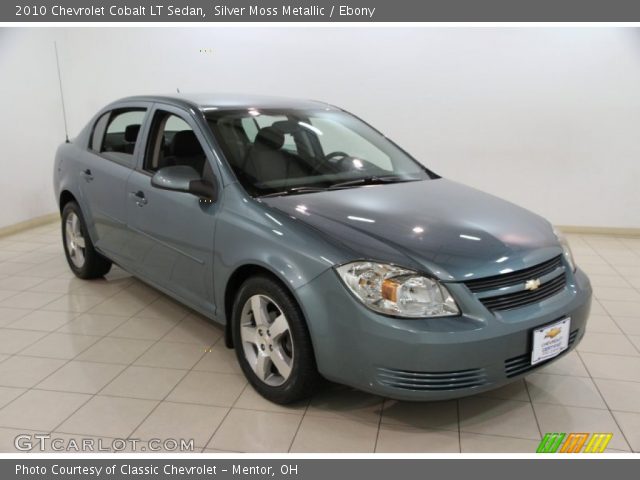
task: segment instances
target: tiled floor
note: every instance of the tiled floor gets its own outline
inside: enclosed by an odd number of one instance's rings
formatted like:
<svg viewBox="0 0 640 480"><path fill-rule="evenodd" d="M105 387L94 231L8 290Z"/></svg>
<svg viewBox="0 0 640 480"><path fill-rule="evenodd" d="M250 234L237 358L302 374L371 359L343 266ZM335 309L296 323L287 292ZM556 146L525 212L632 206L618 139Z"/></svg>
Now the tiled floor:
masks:
<svg viewBox="0 0 640 480"><path fill-rule="evenodd" d="M223 346L222 330L116 268L103 280L87 282L74 278L64 262L57 224L52 224L0 239L0 451L13 451L13 438L20 433L50 433L58 439L104 438L103 445L110 445L113 438L175 438L193 439L197 451L288 452L534 452L543 432L613 432L610 451L640 451L640 238L575 235L569 236L579 265L589 273L596 293L586 338L575 351L557 363L507 387L480 396L438 403L406 403L389 400L331 385L305 404L283 407L266 402L248 386L235 361L234 354Z"/></svg>

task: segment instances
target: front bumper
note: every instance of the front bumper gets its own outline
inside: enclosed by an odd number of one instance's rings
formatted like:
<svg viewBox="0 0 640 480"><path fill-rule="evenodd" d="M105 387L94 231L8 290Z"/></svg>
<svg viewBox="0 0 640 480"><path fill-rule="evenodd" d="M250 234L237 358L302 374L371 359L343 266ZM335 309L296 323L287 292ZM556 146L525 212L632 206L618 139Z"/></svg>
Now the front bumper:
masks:
<svg viewBox="0 0 640 480"><path fill-rule="evenodd" d="M564 356L578 344L584 334L591 303L591 286L585 274L579 270L571 275L563 291L539 303L497 314L490 313L478 302L464 301L462 316L430 319L404 319L385 316L371 311L354 298L341 283L334 271L330 269L295 292L307 318L319 372L330 380L387 397L408 400L438 400L466 396L499 387ZM553 359L534 366L530 365L532 329L565 317L571 317L571 333L569 349ZM457 300L471 296L463 284L447 284Z"/></svg>

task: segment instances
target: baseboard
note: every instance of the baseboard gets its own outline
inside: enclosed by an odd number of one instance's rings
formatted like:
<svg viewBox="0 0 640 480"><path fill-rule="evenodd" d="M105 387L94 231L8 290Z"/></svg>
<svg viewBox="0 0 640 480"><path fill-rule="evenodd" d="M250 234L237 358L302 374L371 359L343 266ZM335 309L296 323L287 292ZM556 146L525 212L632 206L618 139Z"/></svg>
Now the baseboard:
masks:
<svg viewBox="0 0 640 480"><path fill-rule="evenodd" d="M52 213L15 224L2 227L0 227L0 237L2 237L18 233L22 231L26 230L43 225L45 225L53 222L59 220L61 214L57 213Z"/></svg>
<svg viewBox="0 0 640 480"><path fill-rule="evenodd" d="M640 228L630 228L608 227L573 226L557 225L556 227L564 233L587 234L611 235L618 236L632 236L636 237L640 236Z"/></svg>

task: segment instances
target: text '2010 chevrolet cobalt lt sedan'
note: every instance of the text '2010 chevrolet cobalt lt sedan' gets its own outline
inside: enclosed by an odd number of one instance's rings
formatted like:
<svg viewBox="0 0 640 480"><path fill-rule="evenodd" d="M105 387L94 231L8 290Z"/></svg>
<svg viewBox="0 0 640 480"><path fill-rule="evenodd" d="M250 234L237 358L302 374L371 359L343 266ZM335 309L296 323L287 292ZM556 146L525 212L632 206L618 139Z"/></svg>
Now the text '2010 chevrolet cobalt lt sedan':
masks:
<svg viewBox="0 0 640 480"><path fill-rule="evenodd" d="M271 401L286 403L311 395L321 377L396 399L426 400L452 398L496 388L558 358L575 347L583 335L590 307L591 289L587 276L575 266L568 244L545 219L498 198L439 177L369 125L341 109L319 102L264 97L200 96L137 96L118 101L101 110L73 141L61 145L55 159L54 182L62 216L63 243L71 270L85 280L107 274L113 262L225 327L227 346L235 348L241 368L255 389Z"/></svg>

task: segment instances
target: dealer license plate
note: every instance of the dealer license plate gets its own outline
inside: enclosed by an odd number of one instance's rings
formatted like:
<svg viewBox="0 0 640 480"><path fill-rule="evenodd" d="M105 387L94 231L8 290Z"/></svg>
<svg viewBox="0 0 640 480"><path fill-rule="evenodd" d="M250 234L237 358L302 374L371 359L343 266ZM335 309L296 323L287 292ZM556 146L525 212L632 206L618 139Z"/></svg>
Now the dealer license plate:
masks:
<svg viewBox="0 0 640 480"><path fill-rule="evenodd" d="M570 318L568 317L559 321L534 330L533 335L533 346L531 360L531 364L533 365L555 357L568 348L570 332Z"/></svg>

